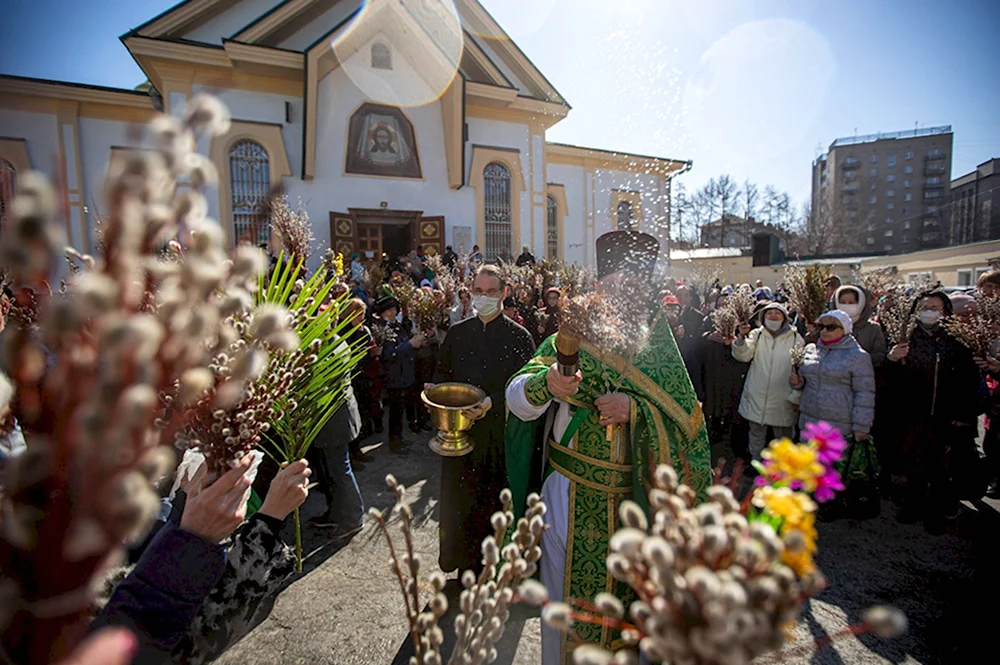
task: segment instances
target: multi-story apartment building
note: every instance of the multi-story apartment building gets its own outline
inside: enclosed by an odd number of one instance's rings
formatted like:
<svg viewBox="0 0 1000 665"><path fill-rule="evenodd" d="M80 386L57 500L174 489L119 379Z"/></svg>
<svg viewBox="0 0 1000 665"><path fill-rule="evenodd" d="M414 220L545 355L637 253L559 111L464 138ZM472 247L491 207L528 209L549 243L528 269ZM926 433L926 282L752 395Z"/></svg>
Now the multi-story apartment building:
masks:
<svg viewBox="0 0 1000 665"><path fill-rule="evenodd" d="M949 207L949 243L955 245L1000 238L1000 158L994 158L981 164L973 171L951 181Z"/></svg>
<svg viewBox="0 0 1000 665"><path fill-rule="evenodd" d="M813 162L812 177L812 223L840 227L839 242L857 245L848 249L900 253L943 246L947 240L947 204L949 196L953 135L951 125L904 131L840 138L831 143L827 153Z"/></svg>

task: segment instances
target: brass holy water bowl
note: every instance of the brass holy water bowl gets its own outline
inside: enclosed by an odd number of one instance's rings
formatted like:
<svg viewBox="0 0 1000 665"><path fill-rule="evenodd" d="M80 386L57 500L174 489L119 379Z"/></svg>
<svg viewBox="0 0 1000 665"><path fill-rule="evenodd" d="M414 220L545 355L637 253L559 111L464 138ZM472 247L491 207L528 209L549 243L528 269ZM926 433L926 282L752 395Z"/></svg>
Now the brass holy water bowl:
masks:
<svg viewBox="0 0 1000 665"><path fill-rule="evenodd" d="M431 423L439 432L429 441L429 447L436 453L443 456L452 457L464 456L472 451L474 446L466 432L471 428L475 421L465 416L462 411L480 406L486 398L486 393L479 388L469 384L454 382L448 382L434 385L421 393L421 398L430 410Z"/></svg>

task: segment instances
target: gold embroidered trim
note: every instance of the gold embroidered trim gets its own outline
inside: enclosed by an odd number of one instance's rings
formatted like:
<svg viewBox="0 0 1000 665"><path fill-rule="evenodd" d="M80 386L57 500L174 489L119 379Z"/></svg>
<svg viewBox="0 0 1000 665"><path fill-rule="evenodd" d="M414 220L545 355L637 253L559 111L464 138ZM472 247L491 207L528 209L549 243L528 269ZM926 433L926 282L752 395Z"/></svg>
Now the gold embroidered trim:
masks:
<svg viewBox="0 0 1000 665"><path fill-rule="evenodd" d="M604 351L583 340L580 346L589 353L628 378L632 383L652 397L673 420L677 423L689 440L695 439L698 435L703 420L703 416L700 406L696 404L694 410L690 414L669 394L644 373L632 365L624 358L616 353Z"/></svg>
<svg viewBox="0 0 1000 665"><path fill-rule="evenodd" d="M576 485L571 482L569 486L568 503L568 525L564 567L564 586L562 598L563 602L569 603L571 584L575 527L575 515ZM572 647L568 633L560 632L560 665L571 665L571 659Z"/></svg>
<svg viewBox="0 0 1000 665"><path fill-rule="evenodd" d="M633 464L617 464L596 459L585 455L573 449L565 447L551 439L550 440L550 447L569 456L591 465L616 471L631 472L633 468Z"/></svg>
<svg viewBox="0 0 1000 665"><path fill-rule="evenodd" d="M549 463L554 469L569 479L571 484L578 483L586 487L606 493L611 494L624 494L631 493L632 487L613 488L590 481L585 479L580 476L569 471L550 458Z"/></svg>

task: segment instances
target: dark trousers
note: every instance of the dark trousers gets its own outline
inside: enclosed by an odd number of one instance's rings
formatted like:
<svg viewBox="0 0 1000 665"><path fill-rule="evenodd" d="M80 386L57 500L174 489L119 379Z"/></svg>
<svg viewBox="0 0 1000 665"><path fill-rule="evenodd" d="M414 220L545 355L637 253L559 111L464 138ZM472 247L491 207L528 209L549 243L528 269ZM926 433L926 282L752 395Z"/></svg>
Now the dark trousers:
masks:
<svg viewBox="0 0 1000 665"><path fill-rule="evenodd" d="M313 477L327 501L328 508L327 515L328 519L342 529L352 529L362 524L364 515L364 506L360 490L352 469L347 442L341 442L326 448L311 446L307 452L306 457L315 473Z"/></svg>
<svg viewBox="0 0 1000 665"><path fill-rule="evenodd" d="M399 389L386 389L386 399L389 415L388 433L390 437L401 437L403 429L402 423L404 410L406 411L408 416L412 413L412 407L409 403L410 388L403 388Z"/></svg>
<svg viewBox="0 0 1000 665"><path fill-rule="evenodd" d="M361 432L359 438L363 438L369 435L376 429L381 429L383 414L380 396L376 393L374 385L370 377L359 375L352 382L356 400L358 404L361 421Z"/></svg>
<svg viewBox="0 0 1000 665"><path fill-rule="evenodd" d="M407 407L407 414L409 422L415 430L429 424L429 413L422 402L421 395L424 384L432 381L436 364L436 358L432 355L428 357L417 357L415 361L415 372L416 380L410 390ZM410 408L412 405L412 413Z"/></svg>
<svg viewBox="0 0 1000 665"><path fill-rule="evenodd" d="M503 433L504 420L502 408L498 415L488 416L474 426L470 433L474 446L472 452L463 457L442 457L440 498L439 505L439 567L445 572L471 570L478 574L482 568L482 540L494 532L489 521L494 512L501 510L499 494L506 485L506 470Z"/></svg>

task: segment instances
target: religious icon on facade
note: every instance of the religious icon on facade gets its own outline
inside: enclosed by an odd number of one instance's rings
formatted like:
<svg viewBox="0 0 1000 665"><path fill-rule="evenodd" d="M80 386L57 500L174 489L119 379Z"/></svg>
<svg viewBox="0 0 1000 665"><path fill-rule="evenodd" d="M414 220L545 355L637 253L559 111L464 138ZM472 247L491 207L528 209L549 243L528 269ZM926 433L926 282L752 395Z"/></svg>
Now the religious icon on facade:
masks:
<svg viewBox="0 0 1000 665"><path fill-rule="evenodd" d="M421 178L421 170L415 137L412 124L399 108L366 102L350 118L346 167L346 173L406 178Z"/></svg>

